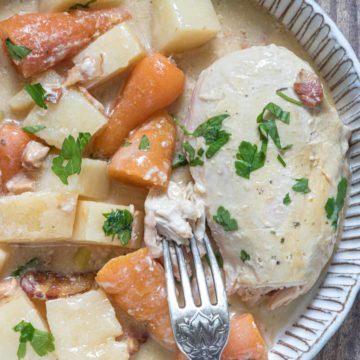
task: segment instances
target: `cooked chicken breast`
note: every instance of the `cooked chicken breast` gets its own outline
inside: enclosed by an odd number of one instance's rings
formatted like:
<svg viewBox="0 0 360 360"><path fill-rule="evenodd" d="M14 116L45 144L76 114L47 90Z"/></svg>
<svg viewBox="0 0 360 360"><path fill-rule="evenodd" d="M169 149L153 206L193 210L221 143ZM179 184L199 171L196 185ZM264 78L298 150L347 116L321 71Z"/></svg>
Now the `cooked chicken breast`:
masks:
<svg viewBox="0 0 360 360"><path fill-rule="evenodd" d="M293 89L294 84L305 71L315 86L321 86L310 66L287 49L272 45L261 47L255 47L232 53L218 60L201 74L194 92L187 125L191 132L210 117L225 113L230 115L223 123L223 129L232 135L229 141L210 159L205 159L203 166L190 167L196 186L206 189L205 202L208 223L223 258L228 294L239 293L244 300L250 299L265 300L271 309L289 302L312 287L330 258L336 243L337 233L326 216L325 205L329 197L336 197L338 183L343 176L347 176L348 163L345 159L348 146L349 132L341 122L334 107L326 97L322 99L322 88L312 89L304 100L316 94L314 106L321 102L316 108L300 106L285 100L276 94L278 89L285 88L284 93L292 98L299 100ZM249 180L236 174L235 163L240 143L246 141L261 147L257 118L267 104L272 102L290 113L290 124L275 120L282 146L292 144L291 148L280 151L269 137L266 159L263 167L251 172ZM214 219L219 207L224 207L237 223L238 230L228 231ZM188 138L194 149L207 148L203 138ZM293 187L298 179L308 180L308 191L303 180L298 193ZM306 89L308 84L302 84L301 90ZM279 154L285 163L279 162ZM266 111L264 117L271 119ZM288 193L288 201L284 200Z"/></svg>

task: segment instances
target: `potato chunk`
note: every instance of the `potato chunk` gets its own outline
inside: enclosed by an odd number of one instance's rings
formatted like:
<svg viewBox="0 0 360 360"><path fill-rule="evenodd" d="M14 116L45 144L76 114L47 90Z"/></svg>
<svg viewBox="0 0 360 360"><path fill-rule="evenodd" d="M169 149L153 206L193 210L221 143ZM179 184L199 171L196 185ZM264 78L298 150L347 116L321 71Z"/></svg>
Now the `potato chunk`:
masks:
<svg viewBox="0 0 360 360"><path fill-rule="evenodd" d="M77 195L70 193L43 192L41 193L26 193L0 198L0 242L21 242L44 241L59 240L68 239L72 236L76 210Z"/></svg>
<svg viewBox="0 0 360 360"><path fill-rule="evenodd" d="M211 0L153 0L153 36L155 48L159 51L165 52L166 54L182 52L201 46L215 36L220 29L220 25L213 7Z"/></svg>
<svg viewBox="0 0 360 360"><path fill-rule="evenodd" d="M33 109L24 121L24 126L43 125L47 127L36 134L36 135L45 141L50 145L54 146L60 149L64 140L67 136L71 135L77 138L80 132L88 132L92 135L103 126L107 121L106 116L88 100L89 98L84 93L74 89L70 89L63 94L58 104L48 104L47 110L36 107Z"/></svg>
<svg viewBox="0 0 360 360"><path fill-rule="evenodd" d="M40 11L56 12L57 11L66 11L72 6L76 4L86 4L89 0L40 0ZM119 6L123 0L97 0L90 5L91 9L115 6Z"/></svg>
<svg viewBox="0 0 360 360"><path fill-rule="evenodd" d="M88 89L108 80L124 71L137 60L145 55L144 48L137 37L129 26L125 24L120 24L115 27L101 36L82 51L74 58L74 62L78 68L91 74L92 69L82 69L82 63L88 58L96 59L101 56L100 70L101 75L93 79L83 83Z"/></svg>
<svg viewBox="0 0 360 360"><path fill-rule="evenodd" d="M54 174L51 168L53 156L49 156L44 165L41 173L36 182L36 191L56 191L65 192L67 191L75 193L83 197L96 200L99 200L107 198L109 193L110 183L107 173L107 164L105 161L89 159L83 159L80 174L69 177L69 185L64 185L60 180L58 176Z"/></svg>
<svg viewBox="0 0 360 360"><path fill-rule="evenodd" d="M23 320L32 324L36 329L48 331L44 322L35 308L24 293L20 289L10 298L3 299L0 303L0 339L1 359L8 360L17 359L17 352L19 344L19 339L20 333L13 330L13 327ZM39 356L34 351L28 342L25 360L38 360ZM40 358L46 360L53 359L57 359L55 352L53 352Z"/></svg>
<svg viewBox="0 0 360 360"><path fill-rule="evenodd" d="M143 212L135 211L133 206L125 206L86 201L79 201L74 228L73 240L77 242L82 242L97 245L106 245L123 246L117 238L112 239L112 236L106 236L103 230L103 225L106 219L103 214L109 213L113 210L119 209L121 210L126 209L133 215L132 234L131 239L126 247L132 249L136 249L140 247L143 239Z"/></svg>
<svg viewBox="0 0 360 360"><path fill-rule="evenodd" d="M50 328L55 338L55 343L59 360L65 360L108 359L124 360L129 358L126 342L116 342L114 338L123 334L121 326L116 318L114 309L105 295L101 290L94 290L86 293L67 298L52 300L46 302L47 316Z"/></svg>

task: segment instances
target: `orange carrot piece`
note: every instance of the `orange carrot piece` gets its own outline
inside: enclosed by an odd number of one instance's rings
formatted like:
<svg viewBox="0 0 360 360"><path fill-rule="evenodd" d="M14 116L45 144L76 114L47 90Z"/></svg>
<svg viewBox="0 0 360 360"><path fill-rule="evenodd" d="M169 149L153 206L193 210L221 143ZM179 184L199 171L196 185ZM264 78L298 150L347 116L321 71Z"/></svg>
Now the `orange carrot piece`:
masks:
<svg viewBox="0 0 360 360"><path fill-rule="evenodd" d="M229 339L221 358L223 360L266 360L268 359L266 347L265 343L257 327L251 314L245 314L241 315L238 315L231 319L230 324L230 332ZM186 360L186 357L178 350L176 360Z"/></svg>
<svg viewBox="0 0 360 360"><path fill-rule="evenodd" d="M168 309L164 270L162 266L151 258L147 248L143 248L132 253L112 259L98 272L96 279L97 283L102 287L105 292L114 295L114 301L119 307L137 320L144 321L147 325L150 333L167 347L175 350L176 346L173 336Z"/></svg>
<svg viewBox="0 0 360 360"><path fill-rule="evenodd" d="M20 14L0 22L0 36L5 47L5 40L9 38L13 44L24 46L32 51L21 60L12 59L24 77L30 77L42 72L52 67L62 61L75 55L85 46L97 37L119 23L130 17L129 13L118 8L93 11L77 11L58 13L42 13Z"/></svg>
<svg viewBox="0 0 360 360"><path fill-rule="evenodd" d="M6 182L16 175L18 171L22 168L22 158L23 152L26 146L31 139L31 137L23 131L17 127L9 124L4 124L0 129L0 190L5 186Z"/></svg>
<svg viewBox="0 0 360 360"><path fill-rule="evenodd" d="M118 149L130 132L144 122L152 115L158 111L164 109L175 101L183 91L185 80L184 73L177 66L164 56L160 54L153 54L146 57L139 62L134 69L125 85L123 92L119 96L112 114L106 126L96 137L94 143L94 149L97 154L104 157L110 157Z"/></svg>
<svg viewBox="0 0 360 360"><path fill-rule="evenodd" d="M127 140L126 146L121 146L112 159L108 167L108 175L120 181L143 187L150 188L154 187L159 188L166 189L170 179L172 159L175 147L176 137L176 128L170 115L166 112L162 111L153 116L151 119L132 132ZM141 144L144 147L149 146L145 149L141 149Z"/></svg>

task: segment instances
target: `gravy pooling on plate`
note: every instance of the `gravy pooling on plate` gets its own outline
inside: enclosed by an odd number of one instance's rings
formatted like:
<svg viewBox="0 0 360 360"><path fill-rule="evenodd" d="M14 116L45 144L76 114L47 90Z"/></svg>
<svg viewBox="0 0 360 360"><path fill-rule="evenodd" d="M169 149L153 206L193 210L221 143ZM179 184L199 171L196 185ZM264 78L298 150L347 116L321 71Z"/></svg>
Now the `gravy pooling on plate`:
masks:
<svg viewBox="0 0 360 360"><path fill-rule="evenodd" d="M223 265L228 292L233 329L247 329L240 339L234 330L223 359L266 359L267 353L264 338L269 348L285 324L294 317L314 291L307 292L315 283L333 251L338 233L335 228L340 218L346 191L347 163L345 159L348 133L339 120L324 82L316 76L305 53L292 37L252 1L217 1L141 0L99 0L92 2L65 0L6 1L0 4L0 37L3 45L0 54L0 108L2 112L0 162L1 175L0 228L0 347L9 360L18 358L17 351L25 352L24 359L180 359L173 341L167 309L159 240L164 234L185 245L192 231L200 238L205 230L206 216ZM32 334L22 345L18 337L26 331L41 337L42 349L32 342ZM212 116L215 123L190 136L185 131L193 132ZM258 123L256 118L270 102L278 106L267 111ZM256 166L251 154L241 152L246 150L259 152ZM279 88L290 100L275 94Z"/></svg>

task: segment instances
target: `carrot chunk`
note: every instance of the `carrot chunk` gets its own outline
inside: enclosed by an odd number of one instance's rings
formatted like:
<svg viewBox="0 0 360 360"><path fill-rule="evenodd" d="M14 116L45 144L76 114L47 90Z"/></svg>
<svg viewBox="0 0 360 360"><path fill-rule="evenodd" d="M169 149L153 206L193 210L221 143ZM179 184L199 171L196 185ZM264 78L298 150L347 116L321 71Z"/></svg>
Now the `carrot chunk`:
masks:
<svg viewBox="0 0 360 360"><path fill-rule="evenodd" d="M31 137L23 131L14 125L6 124L0 128L0 190L5 186L6 182L16 175L18 171L22 168L22 158L23 152L26 146L31 139Z"/></svg>
<svg viewBox="0 0 360 360"><path fill-rule="evenodd" d="M114 26L130 17L129 13L118 8L93 11L77 11L58 13L41 13L19 14L0 22L0 36L5 47L6 40L9 39L13 44L27 48L30 52L21 59L12 59L24 77L30 77L42 72L52 67L62 61L73 56L94 39Z"/></svg>
<svg viewBox="0 0 360 360"><path fill-rule="evenodd" d="M97 283L108 293L114 295L114 301L119 307L137 320L144 321L147 325L149 332L158 340L167 347L175 350L176 346L173 336L168 309L164 270L162 266L150 257L148 249L142 248L135 252L112 259L98 272L96 279Z"/></svg>
<svg viewBox="0 0 360 360"><path fill-rule="evenodd" d="M182 92L184 87L185 79L184 73L173 63L167 58L160 54L153 54L146 57L137 64L126 83L123 91L119 96L112 114L106 126L96 137L94 143L94 150L99 156L109 157L113 155L131 131L147 120L154 113L165 108L174 102Z"/></svg>
<svg viewBox="0 0 360 360"><path fill-rule="evenodd" d="M160 112L155 115L148 121L132 132L125 143L116 153L112 159L108 167L108 172L110 176L120 181L148 188L156 187L165 189L170 179L171 171L171 164L176 142L176 128L169 114L165 112Z"/></svg>

